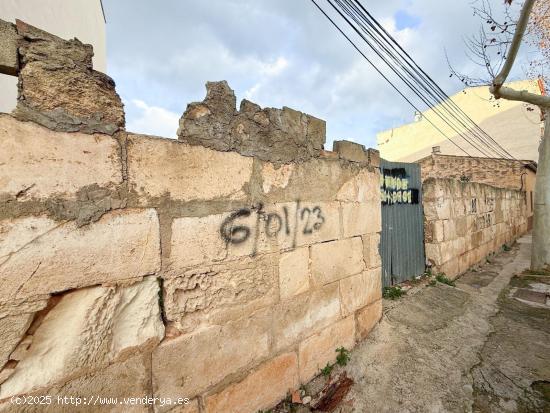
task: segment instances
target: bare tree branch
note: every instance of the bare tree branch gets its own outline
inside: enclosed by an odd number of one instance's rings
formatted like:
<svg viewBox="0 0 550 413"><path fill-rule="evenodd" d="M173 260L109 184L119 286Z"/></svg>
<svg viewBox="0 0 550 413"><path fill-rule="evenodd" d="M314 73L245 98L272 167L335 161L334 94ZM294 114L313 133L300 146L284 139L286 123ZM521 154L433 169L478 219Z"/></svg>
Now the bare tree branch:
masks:
<svg viewBox="0 0 550 413"><path fill-rule="evenodd" d="M497 92L506 80L511 70L522 42L529 19L529 16L536 0L526 0L521 11L521 13L517 23L512 42L505 62L501 71L493 80L493 86Z"/></svg>

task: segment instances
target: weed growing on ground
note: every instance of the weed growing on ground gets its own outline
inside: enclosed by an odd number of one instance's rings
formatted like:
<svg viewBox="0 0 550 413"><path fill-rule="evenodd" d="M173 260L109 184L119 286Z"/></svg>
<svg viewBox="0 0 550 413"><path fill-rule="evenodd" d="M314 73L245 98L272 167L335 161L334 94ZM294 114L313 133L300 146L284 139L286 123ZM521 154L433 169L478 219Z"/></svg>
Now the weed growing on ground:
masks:
<svg viewBox="0 0 550 413"><path fill-rule="evenodd" d="M321 369L321 373L326 377L330 376L334 367L334 366L328 363L327 364L324 368Z"/></svg>
<svg viewBox="0 0 550 413"><path fill-rule="evenodd" d="M526 275L535 275L550 276L550 267L549 265L546 269L536 270L527 269L523 271L523 274Z"/></svg>
<svg viewBox="0 0 550 413"><path fill-rule="evenodd" d="M336 360L337 364L340 366L346 366L350 360L351 356L350 358L349 350L348 350L343 347L341 347L335 350L338 354Z"/></svg>
<svg viewBox="0 0 550 413"><path fill-rule="evenodd" d="M454 287L455 285L454 281L450 280L444 273L439 273L436 277L436 281L440 282L441 283L449 285Z"/></svg>
<svg viewBox="0 0 550 413"><path fill-rule="evenodd" d="M502 249L502 250L506 252L511 251L512 248L506 244L503 244Z"/></svg>
<svg viewBox="0 0 550 413"><path fill-rule="evenodd" d="M431 286L435 286L437 283L438 282L434 279L430 280L430 281L428 285Z"/></svg>
<svg viewBox="0 0 550 413"><path fill-rule="evenodd" d="M383 298L393 300L397 299L406 294L406 290L405 292L400 286L393 286L389 287L384 287L383 292Z"/></svg>

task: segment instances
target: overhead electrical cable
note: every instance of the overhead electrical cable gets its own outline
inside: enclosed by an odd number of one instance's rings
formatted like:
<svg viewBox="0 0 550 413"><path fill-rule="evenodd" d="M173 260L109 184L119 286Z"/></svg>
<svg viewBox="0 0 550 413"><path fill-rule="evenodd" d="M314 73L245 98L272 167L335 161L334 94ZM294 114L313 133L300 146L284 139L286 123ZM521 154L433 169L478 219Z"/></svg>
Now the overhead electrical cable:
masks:
<svg viewBox="0 0 550 413"><path fill-rule="evenodd" d="M513 157L499 144L467 115L437 84L410 56L399 44L362 5L358 0L337 0L341 7L346 10L348 16L353 17L355 22L385 51L387 55L409 75L427 93L451 115L457 123L471 133L482 143L486 145L500 157ZM367 23L367 27L362 23Z"/></svg>
<svg viewBox="0 0 550 413"><path fill-rule="evenodd" d="M400 80L446 125L468 144L481 154L487 157L512 158L514 157L507 151L467 115L411 57L399 44L362 5L358 0L326 0L337 13ZM333 25L378 73L417 111L421 112L381 70L366 55L354 42L320 6L316 1L312 0L314 4ZM424 113L424 118L447 139L469 156L472 156L454 141L438 127Z"/></svg>
<svg viewBox="0 0 550 413"><path fill-rule="evenodd" d="M389 83L392 88L413 108L420 113L420 109L408 98L401 91L365 54L353 41L335 22L317 3L315 0L311 0L312 2L331 23L361 55L380 75L385 81ZM426 116L426 120L438 131L455 146L467 155L471 156L468 152L456 143Z"/></svg>

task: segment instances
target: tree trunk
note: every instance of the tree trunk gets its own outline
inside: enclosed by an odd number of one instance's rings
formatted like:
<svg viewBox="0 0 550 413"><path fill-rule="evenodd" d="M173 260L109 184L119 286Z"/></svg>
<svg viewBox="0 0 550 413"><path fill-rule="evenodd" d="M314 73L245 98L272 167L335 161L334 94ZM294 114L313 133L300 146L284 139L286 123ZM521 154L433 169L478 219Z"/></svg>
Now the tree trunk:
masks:
<svg viewBox="0 0 550 413"><path fill-rule="evenodd" d="M531 270L540 270L550 268L550 109L545 109L545 122L544 135L539 148L539 157L535 189L534 223L533 230L533 238L531 264Z"/></svg>

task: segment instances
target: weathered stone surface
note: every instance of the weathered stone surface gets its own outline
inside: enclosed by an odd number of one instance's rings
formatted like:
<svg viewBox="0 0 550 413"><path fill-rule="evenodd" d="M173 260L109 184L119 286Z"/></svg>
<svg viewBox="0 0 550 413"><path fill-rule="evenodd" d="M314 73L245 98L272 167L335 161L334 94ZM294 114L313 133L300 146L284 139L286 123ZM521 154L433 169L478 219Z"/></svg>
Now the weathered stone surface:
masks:
<svg viewBox="0 0 550 413"><path fill-rule="evenodd" d="M170 264L171 270L179 270L202 264L262 253L274 252L339 238L340 228L340 219L339 204L335 202L322 202L318 203L294 202L292 203L271 204L240 209L232 212L201 217L190 217L178 218L173 221Z"/></svg>
<svg viewBox="0 0 550 413"><path fill-rule="evenodd" d="M306 383L318 374L320 370L328 363L333 363L336 358L336 349L342 347L351 350L355 343L355 320L352 315L326 328L322 331L308 338L299 344L299 362L300 370L299 374L301 383Z"/></svg>
<svg viewBox="0 0 550 413"><path fill-rule="evenodd" d="M338 289L338 283L333 283L309 294L302 294L285 301L274 307L273 312L275 318L273 322L274 340L275 349L280 350L290 346L307 336L324 328L340 318L340 301Z"/></svg>
<svg viewBox="0 0 550 413"><path fill-rule="evenodd" d="M1 370L9 359L10 355L22 338L23 338L24 334L30 325L34 314L28 312L27 314L8 316L0 318L0 333L2 337L2 341L0 343L0 368Z"/></svg>
<svg viewBox="0 0 550 413"><path fill-rule="evenodd" d="M167 319L175 322L175 326L181 331L191 331L197 329L198 325L218 324L250 314L254 310L271 305L279 300L278 253L253 257L246 257L236 261L195 268L173 276L165 280L164 284L165 292L165 310Z"/></svg>
<svg viewBox="0 0 550 413"><path fill-rule="evenodd" d="M381 298L382 294L381 275L381 269L374 269L340 280L340 290L343 316L346 316L367 305Z"/></svg>
<svg viewBox="0 0 550 413"><path fill-rule="evenodd" d="M324 285L338 280L347 276L359 273L366 267L363 258L363 247L361 238L356 237L347 239L312 245L311 250L311 269L314 282L319 285Z"/></svg>
<svg viewBox="0 0 550 413"><path fill-rule="evenodd" d="M369 233L381 232L381 206L379 202L371 201L367 203L344 203L342 206L342 217L344 238L361 235Z"/></svg>
<svg viewBox="0 0 550 413"><path fill-rule="evenodd" d="M0 21L0 73L8 75L16 76L18 69L18 62L17 51L18 35L15 26L11 23L1 20Z"/></svg>
<svg viewBox="0 0 550 413"><path fill-rule="evenodd" d="M379 174L368 170L369 169L364 169L343 184L336 196L336 199L341 201L365 203L371 201L381 204L380 203Z"/></svg>
<svg viewBox="0 0 550 413"><path fill-rule="evenodd" d="M0 221L0 263L2 263L12 254L16 252L31 242L59 225L58 223L44 216L36 217L32 216L19 219L7 220Z"/></svg>
<svg viewBox="0 0 550 413"><path fill-rule="evenodd" d="M279 265L279 286L281 299L285 299L309 290L309 249L304 247L281 254Z"/></svg>
<svg viewBox="0 0 550 413"><path fill-rule="evenodd" d="M185 201L223 199L243 200L247 196L243 186L250 181L252 170L252 159L233 153L224 153L205 148L187 145L180 142L141 135L129 134L127 152L129 185L139 196L142 203L147 203L149 198L156 198L169 195L171 199Z"/></svg>
<svg viewBox="0 0 550 413"><path fill-rule="evenodd" d="M228 387L219 393L205 398L206 413L255 412L272 407L288 393L298 387L298 361L295 353L285 353L261 365L251 373L243 380Z"/></svg>
<svg viewBox="0 0 550 413"><path fill-rule="evenodd" d="M486 255L499 249L503 243L513 240L526 231L526 214L524 194L520 191L497 188L474 182L460 182L447 179L428 178L424 183L425 197L424 207L425 217L425 248L427 260L431 262L436 272L443 272L452 279L466 270L472 265L485 259Z"/></svg>
<svg viewBox="0 0 550 413"><path fill-rule="evenodd" d="M19 405L15 411L13 406L8 399L5 403L0 405L0 412L43 413L66 413L137 412L149 412L149 406L131 398L151 397L150 388L150 353L144 353L110 365L102 369L89 372L79 377L65 379L51 387L30 393L29 396L51 396L52 404L34 404L27 403ZM74 398L80 398L81 404L77 406ZM95 401L96 405L90 405L89 400ZM84 406L84 397L88 402ZM68 402L73 396L73 403ZM114 398L117 398L117 404L114 403ZM68 398L63 404L64 397ZM58 397L62 400L58 404ZM48 400L42 397L43 401ZM126 399L127 404L123 404Z"/></svg>
<svg viewBox="0 0 550 413"><path fill-rule="evenodd" d="M76 198L80 189L90 186L106 187L122 183L121 162L118 155L118 145L115 139L102 135L91 136L78 133L57 133L32 123L19 121L8 115L0 114L0 144L3 148L0 152L0 195L6 195L20 200L43 199L54 196Z"/></svg>
<svg viewBox="0 0 550 413"><path fill-rule="evenodd" d="M0 292L0 302L66 290L106 282L136 278L157 273L160 267L160 249L158 217L154 209L116 211L103 216L99 221L82 228L77 228L75 223L66 223L28 243L0 264L0 278L3 288Z"/></svg>
<svg viewBox="0 0 550 413"><path fill-rule="evenodd" d="M78 290L65 294L47 314L32 336L32 342L17 364L14 372L0 387L0 398L30 391L37 388L48 386L65 377L86 369L98 368L111 362L138 346L151 346L159 342L164 336L164 327L161 320L158 301L159 291L158 281L153 277L147 277L142 282L126 287L95 287Z"/></svg>
<svg viewBox="0 0 550 413"><path fill-rule="evenodd" d="M367 268L376 268L381 266L381 258L379 250L380 242L380 234L371 234L369 235L365 235L362 237L363 241L363 251L365 262Z"/></svg>
<svg viewBox="0 0 550 413"><path fill-rule="evenodd" d="M370 332L379 321L382 316L382 300L378 300L363 308L356 313L356 320L357 322L356 327L357 339L362 340L366 338Z"/></svg>
<svg viewBox="0 0 550 413"><path fill-rule="evenodd" d="M195 400L191 400L188 404L183 404L174 408L169 410L170 413L200 413L198 399L193 399ZM160 410L162 409L157 409Z"/></svg>
<svg viewBox="0 0 550 413"><path fill-rule="evenodd" d="M213 326L165 341L154 350L152 363L153 369L153 383L155 397L187 397L191 398L222 380L227 376L263 359L269 354L270 333L272 318L272 310L261 310L247 318L227 323L222 326Z"/></svg>
<svg viewBox="0 0 550 413"><path fill-rule="evenodd" d="M364 145L358 144L354 142L343 140L341 141L334 141L333 146L333 151L337 152L340 158L351 161L357 162L368 163L368 156L366 151Z"/></svg>
<svg viewBox="0 0 550 413"><path fill-rule="evenodd" d="M367 150L368 162L370 166L377 168L380 166L380 152L377 150L372 148L368 148Z"/></svg>
<svg viewBox="0 0 550 413"><path fill-rule="evenodd" d="M17 106L13 115L22 120L35 122L57 131L112 134L125 126L123 105L115 89L115 83L109 76L91 69L93 52L91 45L85 45L76 39L67 41L35 28L18 20L17 31L22 38L19 49L22 66L19 73L19 94Z"/></svg>
<svg viewBox="0 0 550 413"><path fill-rule="evenodd" d="M325 139L325 123L321 120L286 107L279 109L268 108L262 109L257 105L246 100L241 101L240 111L236 111L236 100L234 92L229 87L226 81L206 83L207 95L203 102L189 104L181 119L178 134L179 140L194 145L199 145L222 151L235 151L246 156L251 156L278 164L306 160L320 155Z"/></svg>
<svg viewBox="0 0 550 413"><path fill-rule="evenodd" d="M279 188L283 189L287 187L289 183L290 179L295 168L295 164L289 164L279 165L278 167L271 163L267 162L262 167L262 189L264 193L269 193L272 189Z"/></svg>

